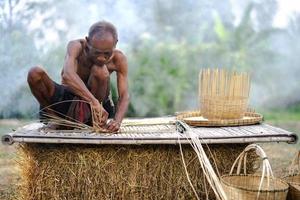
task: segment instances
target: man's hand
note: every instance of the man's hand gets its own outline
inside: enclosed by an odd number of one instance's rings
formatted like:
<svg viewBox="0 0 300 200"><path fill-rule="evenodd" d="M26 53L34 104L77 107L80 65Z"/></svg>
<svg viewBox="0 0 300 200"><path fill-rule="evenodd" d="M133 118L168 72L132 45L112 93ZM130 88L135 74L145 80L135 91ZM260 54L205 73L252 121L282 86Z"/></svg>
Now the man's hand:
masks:
<svg viewBox="0 0 300 200"><path fill-rule="evenodd" d="M94 100L91 104L92 105L92 109L94 109L95 115L93 116L96 123L99 123L100 126L104 126L106 124L108 117L109 114L108 113L99 102L98 100ZM100 115L101 113L101 117Z"/></svg>
<svg viewBox="0 0 300 200"><path fill-rule="evenodd" d="M120 128L121 123L116 121L117 120L111 120L107 125L107 130L112 131L110 132L115 132L119 130Z"/></svg>

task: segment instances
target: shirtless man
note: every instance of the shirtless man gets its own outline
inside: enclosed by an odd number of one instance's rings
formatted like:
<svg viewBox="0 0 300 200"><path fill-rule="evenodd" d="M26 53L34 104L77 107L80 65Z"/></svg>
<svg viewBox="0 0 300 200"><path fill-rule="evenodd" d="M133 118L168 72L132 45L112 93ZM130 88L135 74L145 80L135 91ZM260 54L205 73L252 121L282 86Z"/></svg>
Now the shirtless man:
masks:
<svg viewBox="0 0 300 200"><path fill-rule="evenodd" d="M123 118L128 108L129 100L127 77L128 67L126 57L121 51L115 48L118 41L116 28L110 22L101 21L94 24L90 27L88 35L85 39L73 40L68 43L64 64L61 74L62 80L60 85L54 82L47 74L42 67L38 66L31 68L28 74L28 83L33 94L40 104L41 108L43 108L53 104L57 104L53 109L65 115L68 114L71 103L65 104L58 104L56 102L71 100L76 97L85 101L90 102L96 111L103 113L102 118L98 121L106 128L111 131L118 131ZM115 71L117 75L117 88L119 97L116 111L114 114L114 109L110 96L110 74ZM113 119L107 123L107 117L113 117ZM101 102L103 106L99 103Z"/></svg>

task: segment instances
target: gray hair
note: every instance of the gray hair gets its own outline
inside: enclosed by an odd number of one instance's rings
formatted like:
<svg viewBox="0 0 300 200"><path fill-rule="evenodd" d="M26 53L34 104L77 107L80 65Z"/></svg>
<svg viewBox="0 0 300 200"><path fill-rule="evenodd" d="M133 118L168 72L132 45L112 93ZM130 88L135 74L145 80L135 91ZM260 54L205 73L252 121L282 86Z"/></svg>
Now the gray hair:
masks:
<svg viewBox="0 0 300 200"><path fill-rule="evenodd" d="M106 33L110 33L113 37L115 42L119 41L118 40L118 36L117 31L115 27L112 23L105 21L100 21L95 23L90 27L88 35L88 37L91 39L95 36L100 38L104 36Z"/></svg>

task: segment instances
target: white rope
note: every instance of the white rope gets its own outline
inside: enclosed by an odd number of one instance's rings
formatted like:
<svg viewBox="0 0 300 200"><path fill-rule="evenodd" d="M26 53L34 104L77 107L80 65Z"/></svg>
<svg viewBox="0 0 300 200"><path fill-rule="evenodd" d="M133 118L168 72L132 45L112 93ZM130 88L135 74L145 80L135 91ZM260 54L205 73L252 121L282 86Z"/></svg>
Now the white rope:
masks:
<svg viewBox="0 0 300 200"><path fill-rule="evenodd" d="M193 191L196 196L197 200L201 200L200 199L190 179L190 177L188 173L186 164L185 162L183 153L181 145L180 140L178 139L180 150L181 156L183 163L186 175L189 183L192 188Z"/></svg>
<svg viewBox="0 0 300 200"><path fill-rule="evenodd" d="M237 158L233 164L229 174L232 175L234 169L237 163L237 169L236 174L239 175L241 170L241 164L244 160L244 172L245 176L247 174L246 169L246 161L247 153L251 150L253 149L256 150L256 154L262 158L262 173L261 178L258 189L257 198L255 199L259 199L259 197L262 187L264 183L264 178L267 178L267 186L269 189L270 185L270 178L274 178L273 172L270 164L264 151L259 145L255 144L249 144L244 150ZM269 195L269 194L270 193L266 194Z"/></svg>
<svg viewBox="0 0 300 200"><path fill-rule="evenodd" d="M189 127L185 126L186 130L185 134L186 138L194 150L199 160L203 173L205 176L208 182L215 194L217 199L220 200L227 200L227 197L222 186L219 178L216 174L204 150L201 144L201 139L199 139L198 135L196 135L189 131ZM195 190L192 184L191 183L186 167L186 166L184 162L184 167L190 184L193 189L194 193L196 194ZM179 146L180 144L181 154L181 155L183 159L183 152L182 152L180 140L178 138ZM199 198L198 195L197 198Z"/></svg>

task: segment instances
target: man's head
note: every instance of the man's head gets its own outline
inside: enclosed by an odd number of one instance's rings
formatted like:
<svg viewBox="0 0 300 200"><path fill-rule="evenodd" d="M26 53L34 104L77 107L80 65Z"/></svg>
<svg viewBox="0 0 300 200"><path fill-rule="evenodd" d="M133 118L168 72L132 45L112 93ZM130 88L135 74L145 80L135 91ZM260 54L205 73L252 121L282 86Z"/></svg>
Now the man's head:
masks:
<svg viewBox="0 0 300 200"><path fill-rule="evenodd" d="M86 37L87 43L87 52L88 56L96 65L100 65L100 66L107 63L110 59L112 57L114 48L115 48L118 41L118 37L116 29L113 24L110 23L105 21L101 21L94 24L90 27L88 37Z"/></svg>

